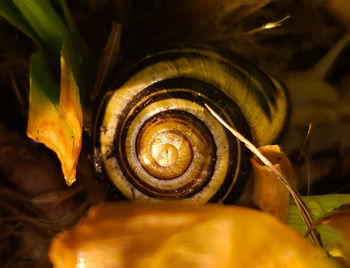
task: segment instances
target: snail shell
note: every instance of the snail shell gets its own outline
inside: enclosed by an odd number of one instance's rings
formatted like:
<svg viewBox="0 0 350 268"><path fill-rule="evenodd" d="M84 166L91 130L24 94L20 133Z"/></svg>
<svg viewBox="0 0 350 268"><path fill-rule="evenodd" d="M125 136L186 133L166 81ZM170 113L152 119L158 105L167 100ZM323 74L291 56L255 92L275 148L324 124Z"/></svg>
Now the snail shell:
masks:
<svg viewBox="0 0 350 268"><path fill-rule="evenodd" d="M241 143L229 134L225 129L205 108L204 103L208 104L225 120L257 145L272 144L280 137L287 124L289 115L289 103L287 93L281 84L235 53L207 46L195 45L187 45L158 52L144 58L127 71L124 75L104 97L99 110L95 133L95 154L96 164L115 186L122 196L128 199L145 199L149 200L170 199L180 199L187 202L200 203L211 201L234 202L239 196L249 171L249 154Z"/></svg>

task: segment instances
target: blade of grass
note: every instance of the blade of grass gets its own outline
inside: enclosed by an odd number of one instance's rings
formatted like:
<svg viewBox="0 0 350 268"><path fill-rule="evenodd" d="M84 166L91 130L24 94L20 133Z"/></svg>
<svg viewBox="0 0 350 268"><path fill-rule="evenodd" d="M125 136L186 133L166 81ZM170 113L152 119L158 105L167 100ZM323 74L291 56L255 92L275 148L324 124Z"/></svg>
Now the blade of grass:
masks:
<svg viewBox="0 0 350 268"><path fill-rule="evenodd" d="M302 198L309 208L314 218L317 219L339 207L344 204L350 203L350 194L328 194L330 195L325 195L303 196ZM301 218L297 211L297 207L295 203L291 203L289 215L287 220L287 224L298 230L302 234L306 234L307 230L306 226L301 223Z"/></svg>
<svg viewBox="0 0 350 268"><path fill-rule="evenodd" d="M0 2L0 12L21 30L22 30L50 53L47 57L51 62L51 71L56 75L58 81L59 73L60 55L63 44L65 44L66 56L66 61L73 73L76 81L79 86L81 95L85 95L85 91L89 91L92 89L94 78L93 64L87 47L80 37L76 30L72 16L65 1L63 0L28 0L24 1L20 0L9 0Z"/></svg>
<svg viewBox="0 0 350 268"><path fill-rule="evenodd" d="M66 62L69 67L73 73L77 84L79 86L81 102L84 104L84 101L91 91L93 87L93 83L95 79L95 67L92 58L88 49L86 45L78 34L68 32L65 38L64 44L62 48L62 52L64 56Z"/></svg>
<svg viewBox="0 0 350 268"><path fill-rule="evenodd" d="M30 38L38 43L38 39L35 33L20 12L13 3L12 1L0 1L0 15L4 18L11 24L20 30Z"/></svg>
<svg viewBox="0 0 350 268"><path fill-rule="evenodd" d="M38 95L47 98L52 102L55 107L58 107L59 103L59 81L57 81L53 74L50 70L50 65L47 58L46 54L43 50L39 50L39 51L32 55L30 59L30 82L31 84L30 91L34 90L40 92Z"/></svg>
<svg viewBox="0 0 350 268"><path fill-rule="evenodd" d="M26 20L38 37L43 46L50 51L50 53L56 57L58 57L66 34L66 29L65 25L63 21L55 11L48 0L12 0L22 14Z"/></svg>
<svg viewBox="0 0 350 268"><path fill-rule="evenodd" d="M73 18L69 9L66 3L66 1L62 0L58 0L59 3L61 7L62 8L66 23L70 32L77 32L77 31Z"/></svg>

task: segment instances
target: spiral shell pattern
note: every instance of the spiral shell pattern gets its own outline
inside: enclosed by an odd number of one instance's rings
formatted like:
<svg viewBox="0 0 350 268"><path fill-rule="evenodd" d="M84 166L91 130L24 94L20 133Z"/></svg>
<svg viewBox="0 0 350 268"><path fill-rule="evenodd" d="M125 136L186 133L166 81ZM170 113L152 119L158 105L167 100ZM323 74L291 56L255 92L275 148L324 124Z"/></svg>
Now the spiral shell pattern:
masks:
<svg viewBox="0 0 350 268"><path fill-rule="evenodd" d="M289 105L287 93L281 84L235 53L206 46L188 45L154 53L140 61L127 71L124 75L104 97L98 117L96 132L95 153L97 163L122 196L127 199L156 200L169 200L178 199L199 204L211 201L234 202L239 196L249 171L249 155L244 146L227 132L224 128L204 107L204 103L208 104L227 122L258 145L273 143L280 136L288 121Z"/></svg>

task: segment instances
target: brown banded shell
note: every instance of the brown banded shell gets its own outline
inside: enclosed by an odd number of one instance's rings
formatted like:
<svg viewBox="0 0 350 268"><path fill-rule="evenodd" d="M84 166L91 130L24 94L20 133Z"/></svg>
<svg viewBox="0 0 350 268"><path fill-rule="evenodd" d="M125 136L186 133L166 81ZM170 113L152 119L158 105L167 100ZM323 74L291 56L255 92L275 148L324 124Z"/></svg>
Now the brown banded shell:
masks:
<svg viewBox="0 0 350 268"><path fill-rule="evenodd" d="M186 202L203 203L210 201L234 202L239 196L249 171L249 156L244 146L227 132L224 128L205 108L204 103L208 104L232 126L259 145L272 143L280 136L287 123L289 114L289 104L286 92L278 81L265 74L253 65L234 53L205 46L189 45L159 52L147 57L136 64L124 74L106 94L100 108L95 135L95 154L97 166L103 170L102 175L109 179L123 198L147 200L168 200L179 199Z"/></svg>

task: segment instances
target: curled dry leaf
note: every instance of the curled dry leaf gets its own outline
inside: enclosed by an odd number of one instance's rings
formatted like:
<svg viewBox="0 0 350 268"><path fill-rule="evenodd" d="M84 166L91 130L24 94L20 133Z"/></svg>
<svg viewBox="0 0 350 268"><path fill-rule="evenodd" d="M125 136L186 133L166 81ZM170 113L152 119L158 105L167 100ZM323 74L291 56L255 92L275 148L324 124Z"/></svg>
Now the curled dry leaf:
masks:
<svg viewBox="0 0 350 268"><path fill-rule="evenodd" d="M338 267L338 264L331 259L320 249L309 244L306 239L270 215L244 207L211 205L193 206L170 202L162 203L132 203L112 203L92 208L89 212L86 219L69 231L64 232L55 237L52 241L49 254L54 267L187 267Z"/></svg>
<svg viewBox="0 0 350 268"><path fill-rule="evenodd" d="M269 213L275 216L285 223L288 215L288 210L290 202L290 195L287 189L280 181L276 180L276 176L269 167L263 164L257 156L254 156L251 161L254 172L254 184L253 201L261 210ZM288 181L292 185L294 185L296 181L296 176L292 165L287 156L283 153L278 145L267 145L259 148L259 150L274 166Z"/></svg>

